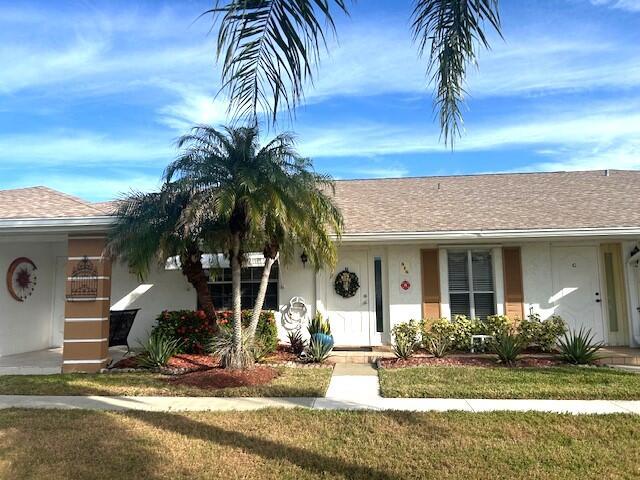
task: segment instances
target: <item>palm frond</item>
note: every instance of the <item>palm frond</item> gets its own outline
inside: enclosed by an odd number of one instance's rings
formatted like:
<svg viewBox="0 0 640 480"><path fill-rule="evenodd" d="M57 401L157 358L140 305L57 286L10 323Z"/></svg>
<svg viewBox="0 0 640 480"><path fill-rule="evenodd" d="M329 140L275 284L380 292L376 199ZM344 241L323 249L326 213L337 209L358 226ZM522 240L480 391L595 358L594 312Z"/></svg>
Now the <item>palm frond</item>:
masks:
<svg viewBox="0 0 640 480"><path fill-rule="evenodd" d="M429 57L427 71L435 87L435 108L438 113L442 138L453 147L455 137L459 136L463 127L463 116L461 110L466 95L465 80L469 64L478 64L476 51L478 44L486 48L491 48L485 30L487 24L499 34L501 29L498 8L498 0L416 0L413 12L412 28L414 40L418 45L421 56L428 52Z"/></svg>
<svg viewBox="0 0 640 480"><path fill-rule="evenodd" d="M325 27L335 34L334 7L347 14L346 0L229 0L217 4L205 13L221 18L217 41L217 55L222 61L222 91L230 97L229 111L237 118L251 119L257 124L259 112L264 112L266 119L274 123L281 107L292 115L303 96L303 88L306 81L313 81L314 70L319 62L321 47L326 48Z"/></svg>

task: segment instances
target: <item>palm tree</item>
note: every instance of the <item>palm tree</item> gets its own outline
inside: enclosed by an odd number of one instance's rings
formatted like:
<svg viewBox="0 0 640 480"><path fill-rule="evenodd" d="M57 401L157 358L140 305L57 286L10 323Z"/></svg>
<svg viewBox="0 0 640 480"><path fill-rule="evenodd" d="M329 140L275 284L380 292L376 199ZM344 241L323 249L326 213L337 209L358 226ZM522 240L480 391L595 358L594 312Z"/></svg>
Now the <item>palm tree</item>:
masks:
<svg viewBox="0 0 640 480"><path fill-rule="evenodd" d="M192 194L180 184L166 183L159 192L148 193L134 192L119 201L115 215L116 219L109 233L106 251L112 257L127 263L130 269L143 279L149 274L151 264L156 263L163 267L168 259L175 256L179 258L181 271L195 290L201 307L210 318L215 317L215 308L208 287L208 276L201 263L202 247L206 232L212 232L212 222L207 220L196 223L188 221L185 215L192 200Z"/></svg>
<svg viewBox="0 0 640 480"><path fill-rule="evenodd" d="M223 59L221 91L227 92L230 99L229 110L237 117L249 118L256 122L260 111L265 112L267 119L274 123L280 108L293 113L303 97L303 88L306 81L312 81L323 48L327 48L325 28L335 35L334 11L348 14L348 0L219 0L215 7L205 12L221 18L217 42L217 56ZM476 64L478 46L490 48L485 30L492 29L501 34L498 0L414 0L411 26L414 40L421 56L428 55L427 73L435 88L434 110L438 111L441 134L445 143L450 142L453 148L454 137L459 136L463 121L461 109L466 93L464 83L468 66Z"/></svg>
<svg viewBox="0 0 640 480"><path fill-rule="evenodd" d="M232 270L233 338L232 358L226 363L232 368L246 367L243 351L240 286L241 270L245 253L260 248L264 248L265 262L264 275L247 335L250 341L253 337L262 306L270 269L278 258L282 248L285 258L292 256L295 246L308 248L314 265L333 264L336 258L335 247L331 234L341 234L342 218L327 189L333 186L330 178L313 172L310 161L299 156L293 147L293 137L289 134L280 134L263 147L259 147L259 131L257 127L225 128L222 132L210 126L197 126L192 133L179 138L178 145L184 151L165 171L166 182L178 181L191 187L193 195L189 218L214 218L217 225L225 226L216 231L216 241L228 254Z"/></svg>

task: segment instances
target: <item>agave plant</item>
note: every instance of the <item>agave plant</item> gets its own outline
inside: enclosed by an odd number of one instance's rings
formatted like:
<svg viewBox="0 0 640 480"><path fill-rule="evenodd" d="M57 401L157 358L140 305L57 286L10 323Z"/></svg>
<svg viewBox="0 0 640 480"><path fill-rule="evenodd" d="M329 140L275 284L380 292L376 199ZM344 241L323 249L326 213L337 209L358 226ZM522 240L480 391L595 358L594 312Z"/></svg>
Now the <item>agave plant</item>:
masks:
<svg viewBox="0 0 640 480"><path fill-rule="evenodd" d="M425 347L433 356L437 358L441 358L445 356L449 351L451 347L451 340L449 336L441 334L436 334L434 335L429 335L425 342Z"/></svg>
<svg viewBox="0 0 640 480"><path fill-rule="evenodd" d="M525 344L521 336L513 333L505 333L496 335L492 343L493 350L498 356L501 362L508 366L512 366L521 352Z"/></svg>
<svg viewBox="0 0 640 480"><path fill-rule="evenodd" d="M330 354L333 348L334 344L333 338L330 335L322 333L314 333L311 337L306 353L308 358L315 363L319 363L325 360Z"/></svg>
<svg viewBox="0 0 640 480"><path fill-rule="evenodd" d="M137 362L140 367L152 369L166 366L170 358L179 352L182 343L180 339L173 338L161 331L156 329L151 334L145 343L142 343L143 353L138 357Z"/></svg>
<svg viewBox="0 0 640 480"><path fill-rule="evenodd" d="M592 364L601 357L597 353L603 346L603 342L594 342L594 337L590 329L585 330L582 326L577 333L575 330L565 334L563 338L559 342L559 346L561 357L566 361L573 364L579 365Z"/></svg>

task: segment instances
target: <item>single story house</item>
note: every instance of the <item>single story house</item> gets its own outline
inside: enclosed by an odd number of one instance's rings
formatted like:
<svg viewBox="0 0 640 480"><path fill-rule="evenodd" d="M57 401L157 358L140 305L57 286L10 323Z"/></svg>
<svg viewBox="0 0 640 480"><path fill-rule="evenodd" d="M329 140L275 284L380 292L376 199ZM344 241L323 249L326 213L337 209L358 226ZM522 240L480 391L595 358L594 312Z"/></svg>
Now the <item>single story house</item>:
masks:
<svg viewBox="0 0 640 480"><path fill-rule="evenodd" d="M640 347L640 171L603 170L575 172L497 174L337 181L335 195L346 222L336 270L315 272L298 253L294 262L274 268L265 306L275 310L282 337L319 309L329 318L336 343L341 346L372 346L390 344L390 330L395 323L426 317L452 317L460 313L475 318L497 313L521 318L535 312L544 319L558 313L574 328L584 326L609 345ZM153 272L142 284L127 268L102 256L105 234L113 220L110 203L92 203L43 187L0 191L0 270L7 273L7 285L0 289L0 356L62 346L63 371L94 371L106 365L109 311L134 307L140 310L128 340L133 345L148 334L157 315L164 309L196 309L196 294L171 262ZM223 257L209 254L204 262L216 270L210 285L217 308L230 307L230 274ZM260 256L252 256L243 276L243 306L251 306L260 276Z"/></svg>

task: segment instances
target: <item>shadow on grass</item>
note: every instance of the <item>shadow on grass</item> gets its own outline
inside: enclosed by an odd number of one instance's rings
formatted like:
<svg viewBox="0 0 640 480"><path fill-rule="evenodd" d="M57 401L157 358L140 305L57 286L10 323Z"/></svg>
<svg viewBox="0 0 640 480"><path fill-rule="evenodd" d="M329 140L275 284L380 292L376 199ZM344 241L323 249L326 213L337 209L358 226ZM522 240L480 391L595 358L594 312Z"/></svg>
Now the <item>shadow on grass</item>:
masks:
<svg viewBox="0 0 640 480"><path fill-rule="evenodd" d="M274 460L278 462L285 460L311 473L333 477L342 477L352 479L369 479L390 480L396 477L386 472L315 452L309 449L284 444L271 440L250 435L237 431L229 430L216 426L195 421L182 415L171 414L139 416L132 414L156 428L163 430L170 429L174 432L190 438L215 443L221 446L237 448L254 454L266 460Z"/></svg>
<svg viewBox="0 0 640 480"><path fill-rule="evenodd" d="M127 428L115 413L93 412L89 415L82 411L56 411L11 409L3 411L0 417L0 478L73 479L135 478L154 480L164 478L157 467L164 459L160 456L152 441L136 428ZM121 447L126 442L126 448Z"/></svg>

